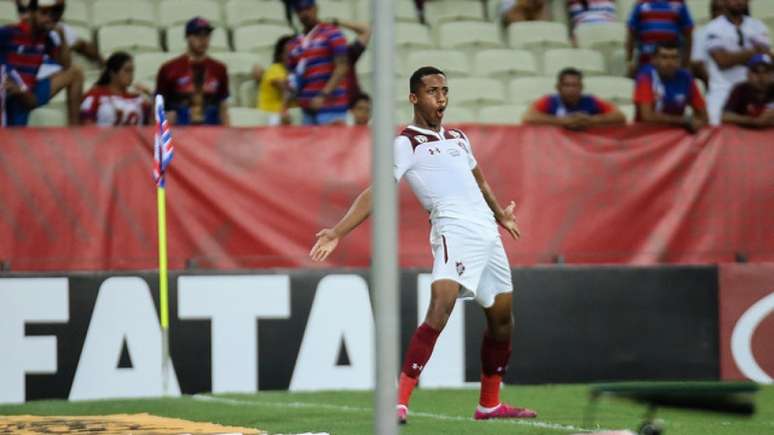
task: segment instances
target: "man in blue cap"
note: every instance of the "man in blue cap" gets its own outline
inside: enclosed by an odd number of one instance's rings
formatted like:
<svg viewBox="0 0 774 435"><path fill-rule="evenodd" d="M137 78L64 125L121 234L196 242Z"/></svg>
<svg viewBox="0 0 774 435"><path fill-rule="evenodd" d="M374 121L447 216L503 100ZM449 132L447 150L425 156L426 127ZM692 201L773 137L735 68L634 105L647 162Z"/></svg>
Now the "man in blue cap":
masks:
<svg viewBox="0 0 774 435"><path fill-rule="evenodd" d="M302 33L288 43L289 57L287 66L291 74L291 85L294 89L299 105L303 111L303 125L345 125L349 103L345 78L348 70L348 48L346 39L336 25L319 21L317 5L314 0L297 0L294 4L294 9L304 29Z"/></svg>
<svg viewBox="0 0 774 435"><path fill-rule="evenodd" d="M207 20L201 17L194 17L187 22L185 29L187 48L186 53L165 63L158 72L156 92L164 97L169 121L178 125L229 125L227 100L229 96L229 83L226 65L207 56L211 33L214 29Z"/></svg>
<svg viewBox="0 0 774 435"><path fill-rule="evenodd" d="M747 81L736 85L732 91L725 105L722 119L723 123L733 124L753 128L769 128L774 127L774 64L770 55L766 54L757 54L751 58L747 65L748 69Z"/></svg>

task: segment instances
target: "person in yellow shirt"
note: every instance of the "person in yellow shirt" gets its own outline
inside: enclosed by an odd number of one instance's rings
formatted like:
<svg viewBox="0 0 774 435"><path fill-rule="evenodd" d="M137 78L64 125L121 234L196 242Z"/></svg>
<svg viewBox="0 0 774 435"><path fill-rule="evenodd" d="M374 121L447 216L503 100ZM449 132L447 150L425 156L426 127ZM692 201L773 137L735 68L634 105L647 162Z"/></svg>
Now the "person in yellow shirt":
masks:
<svg viewBox="0 0 774 435"><path fill-rule="evenodd" d="M287 42L293 38L291 34L279 38L275 45L272 63L262 74L260 80L258 88L257 108L270 114L269 121L269 125L290 124L290 118L287 112L286 92L287 88L287 80L288 72L285 66L288 53L287 46Z"/></svg>

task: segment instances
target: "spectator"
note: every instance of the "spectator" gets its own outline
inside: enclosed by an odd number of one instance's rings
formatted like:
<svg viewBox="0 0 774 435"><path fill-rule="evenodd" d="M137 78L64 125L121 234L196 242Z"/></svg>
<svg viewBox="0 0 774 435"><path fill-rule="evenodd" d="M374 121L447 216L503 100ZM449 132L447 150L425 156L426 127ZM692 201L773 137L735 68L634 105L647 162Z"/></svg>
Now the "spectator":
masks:
<svg viewBox="0 0 774 435"><path fill-rule="evenodd" d="M109 57L100 78L84 97L81 107L81 116L84 124L95 124L102 126L144 125L149 123L150 116L150 104L148 98L142 94L129 91L134 79L134 66L132 57L124 52L116 52Z"/></svg>
<svg viewBox="0 0 774 435"><path fill-rule="evenodd" d="M748 63L748 80L735 86L729 97L724 109L723 122L747 127L760 128L769 128L774 127L774 67L771 56L759 54L754 56Z"/></svg>
<svg viewBox="0 0 774 435"><path fill-rule="evenodd" d="M570 24L570 31L574 39L575 29L578 25L604 23L608 23L617 21L616 8L615 0L566 0L567 6L568 20Z"/></svg>
<svg viewBox="0 0 774 435"><path fill-rule="evenodd" d="M674 44L684 50L684 58L686 67L691 51L693 22L687 6L683 1L657 0L640 0L633 8L628 21L629 30L626 42L626 59L629 65L629 73L632 77L641 66L648 64L658 44L667 43ZM636 61L634 57L635 43L638 54Z"/></svg>
<svg viewBox="0 0 774 435"><path fill-rule="evenodd" d="M345 124L348 102L345 78L348 70L348 57L346 40L338 27L318 20L318 9L314 0L297 0L294 6L300 21L304 28L304 33L289 42L289 58L288 67L292 72L290 80L300 106L303 111L303 125Z"/></svg>
<svg viewBox="0 0 774 435"><path fill-rule="evenodd" d="M348 45L348 55L349 67L345 81L347 86L348 99L348 103L351 108L354 105L356 100L362 93L356 71L356 64L366 49L371 36L371 28L367 24L349 21L333 19L331 23L335 26L338 26L355 32L356 36L355 40Z"/></svg>
<svg viewBox="0 0 774 435"><path fill-rule="evenodd" d="M622 112L611 103L591 95L583 94L582 72L573 68L566 68L559 72L556 89L559 93L545 96L534 103L523 117L523 122L530 124L543 124L560 126L573 130L581 130L591 127L615 124L624 124L626 120Z"/></svg>
<svg viewBox="0 0 774 435"><path fill-rule="evenodd" d="M711 21L706 27L706 48L708 55L708 65L709 82L708 105L711 124L716 125L721 121L721 113L727 98L734 85L744 81L747 77L747 63L757 54L767 54L771 52L768 30L762 22L745 15L748 7L748 0L725 0L725 9L723 15Z"/></svg>
<svg viewBox="0 0 774 435"><path fill-rule="evenodd" d="M369 124L372 112L372 101L369 95L365 93L362 93L357 96L351 106L350 110L351 120L350 125L361 126L365 126Z"/></svg>
<svg viewBox="0 0 774 435"><path fill-rule="evenodd" d="M229 125L227 100L229 96L229 83L226 65L213 59L207 55L212 27L206 19L196 16L187 22L185 29L187 44L186 53L165 63L160 69L157 76L156 92L165 98L165 108L168 112L168 119L171 123L181 125Z"/></svg>
<svg viewBox="0 0 774 435"><path fill-rule="evenodd" d="M695 132L707 123L706 105L691 73L686 69L680 67L681 61L679 48L674 44L662 44L657 47L652 64L644 66L637 75L634 97L638 121L658 123L682 126L691 132ZM693 110L692 117L686 117L685 110L689 104Z"/></svg>
<svg viewBox="0 0 774 435"><path fill-rule="evenodd" d="M24 83L21 87L13 80L6 80L6 95L5 108L6 124L10 126L22 126L27 124L29 113L32 109L44 105L59 91L66 88L68 95L68 123L76 126L79 122L79 107L84 77L81 69L71 65L70 51L64 42L63 30L55 24L62 11L62 6L55 0L31 0L27 3L29 18L17 24L0 28L0 64L6 64L9 71L16 71Z"/></svg>
<svg viewBox="0 0 774 435"><path fill-rule="evenodd" d="M279 38L275 44L272 63L261 75L259 84L257 108L270 114L268 125L290 124L290 119L287 109L287 103L286 99L288 88L288 72L285 66L288 59L288 42L295 36L287 35Z"/></svg>
<svg viewBox="0 0 774 435"><path fill-rule="evenodd" d="M501 0L498 10L498 15L501 23L506 29L511 23L522 21L550 20L549 10L545 0Z"/></svg>
<svg viewBox="0 0 774 435"><path fill-rule="evenodd" d="M706 49L706 33L707 25L694 29L692 40L691 63L692 71L695 77L699 79L705 84L705 88L709 88L708 75L706 64L709 56ZM723 4L724 0L712 0L710 3L710 15L713 20L723 14Z"/></svg>

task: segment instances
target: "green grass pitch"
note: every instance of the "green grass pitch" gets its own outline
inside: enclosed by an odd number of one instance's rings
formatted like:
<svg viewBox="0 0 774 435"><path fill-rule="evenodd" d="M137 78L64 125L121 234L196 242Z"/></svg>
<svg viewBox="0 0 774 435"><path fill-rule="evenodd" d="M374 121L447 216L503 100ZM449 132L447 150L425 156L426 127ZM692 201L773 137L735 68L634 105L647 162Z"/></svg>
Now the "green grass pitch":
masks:
<svg viewBox="0 0 774 435"><path fill-rule="evenodd" d="M264 392L254 394L237 394L190 396L172 399L117 400L78 402L54 401L39 401L18 405L0 405L0 416L16 414L51 415L92 415L147 412L155 415L262 429L272 433L326 432L338 435L360 435L372 433L372 393L336 391L313 393ZM603 398L597 404L593 425L583 419L589 403L588 385L544 385L540 386L507 386L502 393L502 399L516 405L529 407L539 411L539 418L533 420L476 422L471 418L478 396L478 389L418 389L412 399L409 424L401 428L401 434L568 434L594 429L636 429L646 411L644 406L619 399ZM757 413L749 418L710 413L661 409L656 413L666 427L666 434L677 435L774 434L774 386L763 387L756 397Z"/></svg>

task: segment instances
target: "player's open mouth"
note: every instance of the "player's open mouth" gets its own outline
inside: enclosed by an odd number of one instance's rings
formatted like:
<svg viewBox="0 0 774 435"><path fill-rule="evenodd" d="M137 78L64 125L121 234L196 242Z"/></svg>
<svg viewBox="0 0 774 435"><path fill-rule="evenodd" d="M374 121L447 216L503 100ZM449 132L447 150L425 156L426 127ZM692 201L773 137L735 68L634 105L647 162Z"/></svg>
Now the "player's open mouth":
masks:
<svg viewBox="0 0 774 435"><path fill-rule="evenodd" d="M438 108L436 111L436 113L438 117L442 117L444 112L446 108L446 106L445 106Z"/></svg>

